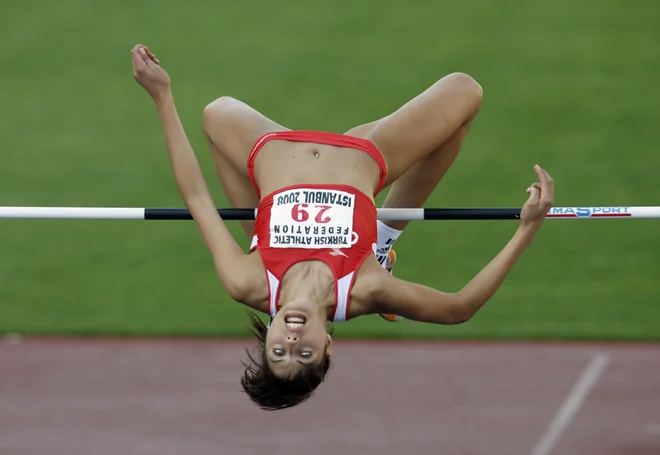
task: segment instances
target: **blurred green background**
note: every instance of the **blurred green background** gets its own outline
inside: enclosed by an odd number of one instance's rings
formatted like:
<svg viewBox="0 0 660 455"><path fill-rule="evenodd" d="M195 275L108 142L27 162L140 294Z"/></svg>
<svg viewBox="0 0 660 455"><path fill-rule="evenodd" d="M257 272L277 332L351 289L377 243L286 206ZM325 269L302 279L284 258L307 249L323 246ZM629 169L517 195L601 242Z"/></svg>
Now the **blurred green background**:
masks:
<svg viewBox="0 0 660 455"><path fill-rule="evenodd" d="M449 72L466 71L485 88L484 105L455 164L427 206L520 206L526 198L525 189L535 178L531 167L539 162L556 178L556 205L658 205L660 58L660 6L657 2L501 0L433 1L250 1L98 0L94 2L27 0L4 5L0 20L0 205L108 206L163 207L182 206L170 169L160 128L151 100L132 79L129 50L138 42L150 45L171 75L182 119L201 161L218 206L226 206L201 129L202 107L222 94L237 97L290 128L342 131L388 114ZM0 332L55 334L111 334L247 336L246 310L228 298L215 276L211 261L192 222L0 220ZM660 339L660 220L557 221L548 221L498 294L466 325L447 327L407 322L392 324L372 316L334 327L338 336L398 337ZM516 228L516 222L413 222L398 242L397 276L448 291L458 290L500 250ZM248 247L236 222L230 227Z"/></svg>

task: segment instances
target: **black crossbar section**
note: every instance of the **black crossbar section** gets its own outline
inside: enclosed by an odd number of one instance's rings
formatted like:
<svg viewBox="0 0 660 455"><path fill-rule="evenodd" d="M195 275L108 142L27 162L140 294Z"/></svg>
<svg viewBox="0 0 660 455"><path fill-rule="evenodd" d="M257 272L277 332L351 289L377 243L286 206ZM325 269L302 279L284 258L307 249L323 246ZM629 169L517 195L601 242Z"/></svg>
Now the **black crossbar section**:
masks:
<svg viewBox="0 0 660 455"><path fill-rule="evenodd" d="M145 208L145 220L193 220L192 216L189 211L189 210L181 208ZM225 220L255 220L255 208L232 208L230 209L218 209L220 216Z"/></svg>
<svg viewBox="0 0 660 455"><path fill-rule="evenodd" d="M424 220L513 220L520 219L521 208L428 208L424 210Z"/></svg>

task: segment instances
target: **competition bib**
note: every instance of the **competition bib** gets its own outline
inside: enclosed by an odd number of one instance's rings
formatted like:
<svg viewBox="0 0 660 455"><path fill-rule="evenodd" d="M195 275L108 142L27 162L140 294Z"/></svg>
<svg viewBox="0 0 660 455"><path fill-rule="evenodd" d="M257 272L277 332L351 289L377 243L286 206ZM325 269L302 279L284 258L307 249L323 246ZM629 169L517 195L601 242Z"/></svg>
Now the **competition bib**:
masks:
<svg viewBox="0 0 660 455"><path fill-rule="evenodd" d="M284 191L273 196L273 201L270 220L270 248L305 248L310 249L333 248L350 248L353 242L353 216L355 204L355 195L343 191L310 189L301 188Z"/></svg>

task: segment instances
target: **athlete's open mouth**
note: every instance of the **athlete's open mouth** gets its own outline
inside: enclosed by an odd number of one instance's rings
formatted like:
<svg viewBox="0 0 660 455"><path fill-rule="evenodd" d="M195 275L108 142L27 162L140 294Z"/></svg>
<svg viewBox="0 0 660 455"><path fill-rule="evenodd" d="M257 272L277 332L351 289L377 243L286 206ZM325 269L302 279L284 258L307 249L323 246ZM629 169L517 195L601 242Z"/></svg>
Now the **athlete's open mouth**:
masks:
<svg viewBox="0 0 660 455"><path fill-rule="evenodd" d="M306 317L301 314L290 314L285 317L285 322L287 326L290 330L296 331L302 328L306 321Z"/></svg>

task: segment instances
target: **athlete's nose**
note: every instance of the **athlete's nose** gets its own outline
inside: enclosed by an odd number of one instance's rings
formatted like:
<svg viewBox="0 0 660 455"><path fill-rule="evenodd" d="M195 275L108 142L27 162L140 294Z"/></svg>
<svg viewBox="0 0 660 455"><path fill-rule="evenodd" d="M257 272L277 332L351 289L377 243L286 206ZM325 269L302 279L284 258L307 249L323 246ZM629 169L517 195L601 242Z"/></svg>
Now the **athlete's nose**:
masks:
<svg viewBox="0 0 660 455"><path fill-rule="evenodd" d="M292 344L297 342L298 341L298 337L294 336L287 336L286 338L287 342Z"/></svg>

